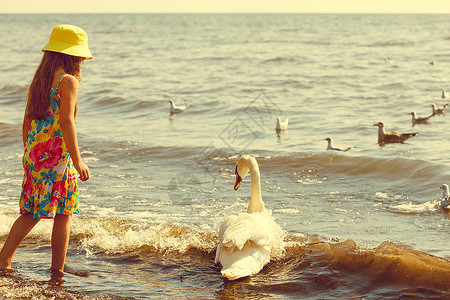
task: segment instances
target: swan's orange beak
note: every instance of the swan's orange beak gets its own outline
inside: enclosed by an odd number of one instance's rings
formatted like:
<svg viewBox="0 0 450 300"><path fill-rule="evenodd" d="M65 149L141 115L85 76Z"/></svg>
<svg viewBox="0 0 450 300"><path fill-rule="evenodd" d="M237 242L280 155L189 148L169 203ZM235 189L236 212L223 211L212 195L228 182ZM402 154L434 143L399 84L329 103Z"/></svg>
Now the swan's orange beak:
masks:
<svg viewBox="0 0 450 300"><path fill-rule="evenodd" d="M236 165L235 171L236 177L236 181L234 186L234 190L237 190L239 187L242 181L242 179L240 175L239 175L237 170L237 166Z"/></svg>

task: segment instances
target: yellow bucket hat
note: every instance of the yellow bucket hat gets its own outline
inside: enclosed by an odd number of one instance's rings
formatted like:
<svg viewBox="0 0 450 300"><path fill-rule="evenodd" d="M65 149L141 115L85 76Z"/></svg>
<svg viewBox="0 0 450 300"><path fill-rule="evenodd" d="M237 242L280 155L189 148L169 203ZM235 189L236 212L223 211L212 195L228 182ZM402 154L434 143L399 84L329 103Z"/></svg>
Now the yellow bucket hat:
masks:
<svg viewBox="0 0 450 300"><path fill-rule="evenodd" d="M86 58L86 60L92 59L93 57L88 46L88 37L86 33L82 28L72 25L63 24L55 26L51 33L49 41L42 49L42 51L50 51L62 53L69 55Z"/></svg>

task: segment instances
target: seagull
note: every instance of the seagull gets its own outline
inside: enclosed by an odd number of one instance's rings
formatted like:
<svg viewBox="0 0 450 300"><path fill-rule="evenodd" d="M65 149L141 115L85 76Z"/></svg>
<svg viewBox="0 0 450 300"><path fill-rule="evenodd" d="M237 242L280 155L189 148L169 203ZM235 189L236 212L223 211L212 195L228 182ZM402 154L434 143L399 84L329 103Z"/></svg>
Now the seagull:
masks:
<svg viewBox="0 0 450 300"><path fill-rule="evenodd" d="M333 146L333 141L331 137L327 137L325 140L329 141L328 142L327 150L330 150L341 151L345 152L355 147L342 148L336 147Z"/></svg>
<svg viewBox="0 0 450 300"><path fill-rule="evenodd" d="M190 108L190 104L188 104L180 106L175 105L174 101L172 99L168 101L171 105L170 111L171 113L172 114L184 112L189 106Z"/></svg>
<svg viewBox="0 0 450 300"><path fill-rule="evenodd" d="M442 89L442 96L440 97L444 98L448 98L449 96L449 92L448 92L444 89Z"/></svg>
<svg viewBox="0 0 450 300"><path fill-rule="evenodd" d="M412 122L413 126L417 124L426 124L430 118L434 116L434 114L431 115L427 117L420 117L422 118L417 117L417 116L416 112L412 112L410 113L412 116Z"/></svg>
<svg viewBox="0 0 450 300"><path fill-rule="evenodd" d="M281 117L278 116L277 119L276 130L279 131L287 130L288 128L289 119L287 116L284 121L281 121Z"/></svg>
<svg viewBox="0 0 450 300"><path fill-rule="evenodd" d="M433 116L435 114L442 114L444 113L446 108L448 107L448 103L443 106L436 106L436 104L434 103L432 103Z"/></svg>
<svg viewBox="0 0 450 300"><path fill-rule="evenodd" d="M444 184L439 188L443 190L443 197L440 203L440 207L442 208L446 208L446 209L450 208L450 199L449 188L447 184Z"/></svg>
<svg viewBox="0 0 450 300"><path fill-rule="evenodd" d="M406 133L390 132L386 132L384 127L384 123L380 121L373 126L378 126L378 143L402 143L406 140L417 135L417 133Z"/></svg>

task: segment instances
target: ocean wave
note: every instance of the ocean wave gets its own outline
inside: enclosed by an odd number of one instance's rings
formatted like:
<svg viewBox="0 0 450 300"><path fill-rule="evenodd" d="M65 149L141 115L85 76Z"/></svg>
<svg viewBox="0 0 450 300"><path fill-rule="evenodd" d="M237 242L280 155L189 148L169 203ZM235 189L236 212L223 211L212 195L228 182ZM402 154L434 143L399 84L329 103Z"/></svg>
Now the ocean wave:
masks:
<svg viewBox="0 0 450 300"><path fill-rule="evenodd" d="M147 100L134 100L130 101L130 99L124 97L118 96L109 96L110 90L103 90L98 92L92 93L85 99L83 99L83 105L89 106L91 111L110 112L120 119L139 119L145 117L148 113L147 109L155 107L161 104L160 100L155 101ZM169 104L167 102L167 109Z"/></svg>
<svg viewBox="0 0 450 300"><path fill-rule="evenodd" d="M209 89L199 90L189 90L179 91L178 94L184 95L188 95L205 94L212 94L217 93L223 91L227 91L225 90L229 89L229 86L220 86L222 87L217 87Z"/></svg>
<svg viewBox="0 0 450 300"><path fill-rule="evenodd" d="M394 205L390 207L390 211L401 214L419 214L434 213L441 211L445 212L444 211L440 206L440 200L436 200L432 201L428 201L424 203L419 204L415 204L411 202L405 202Z"/></svg>
<svg viewBox="0 0 450 300"><path fill-rule="evenodd" d="M17 146L21 145L22 140L21 139L21 125L15 124L0 123L0 144L2 147L12 145L17 145Z"/></svg>
<svg viewBox="0 0 450 300"><path fill-rule="evenodd" d="M279 31L282 32L298 32L302 30L301 28L280 28Z"/></svg>
<svg viewBox="0 0 450 300"><path fill-rule="evenodd" d="M287 79L289 80L285 80L281 81L281 85L283 85L292 86L296 88L307 89L311 89L314 87L311 85L306 83L306 82L294 80L292 79Z"/></svg>
<svg viewBox="0 0 450 300"><path fill-rule="evenodd" d="M218 61L229 60L233 58L232 56L207 56L203 57L193 58L190 60L195 61Z"/></svg>
<svg viewBox="0 0 450 300"><path fill-rule="evenodd" d="M261 62L263 63L280 62L292 62L297 61L293 58L289 58L279 57L277 55L277 57L269 59L267 59Z"/></svg>
<svg viewBox="0 0 450 300"><path fill-rule="evenodd" d="M273 172L281 172L287 176L295 175L321 178L331 176L343 175L356 178L377 179L396 183L408 181L415 182L419 184L429 184L428 179L432 178L438 185L443 183L450 182L450 174L448 168L444 165L422 160L399 157L377 157L344 155L328 151L316 153L296 152L285 154L257 150L250 153L257 158L260 167L265 174ZM160 146L149 147L128 141L116 141L111 143L105 142L109 144L92 145L90 149L96 157L107 163L120 161L124 159L135 162L141 161L168 162L173 159L183 158L179 163L190 165L230 167L234 165L238 158L233 150L228 147L223 148L213 143L199 147L175 146L170 147ZM256 130L250 133L246 132L235 136L234 142L245 141L256 138L259 134Z"/></svg>
<svg viewBox="0 0 450 300"><path fill-rule="evenodd" d="M144 247L148 247L151 251L166 253L172 252L185 253L189 250L194 249L211 253L218 241L216 235L212 233L203 233L185 226L180 225L160 224L155 225L141 224L133 221L116 218L101 218L97 219L85 218L76 221L80 223L77 231L77 223L74 222L73 231L74 237L78 242L81 248L88 253L101 253L110 255L114 255L139 251Z"/></svg>
<svg viewBox="0 0 450 300"><path fill-rule="evenodd" d="M442 295L450 295L450 287L447 282L450 277L450 259L434 256L402 244L386 241L374 248L359 247L353 240L342 241L325 239L315 235L301 237L289 235L285 238L282 252L275 256L264 270L254 277L259 281L264 282L264 289L271 287L273 292L283 288L287 285L292 286L291 293L308 295L306 294L318 292L317 283L322 281L321 292L331 291L340 286L345 286L345 290L364 294L373 293L381 288L395 294L419 286L431 293L438 293ZM220 272L214 263L214 255L218 242L217 232L205 232L200 229L182 225L168 224L147 224L121 218L111 217L96 218L92 217L78 217L73 219L71 239L79 249L90 257L116 257L122 263L131 264L155 264L161 260L178 265L177 261L189 261L192 270L202 270L207 267L214 268L216 278L220 278ZM50 226L51 222L47 222L49 228L37 235L31 237L41 242L50 239ZM8 291L0 291L3 295Z"/></svg>
<svg viewBox="0 0 450 300"><path fill-rule="evenodd" d="M341 155L327 152L318 154L312 153L300 153L284 156L272 156L268 159L262 159L258 160L260 166L267 166L268 169L275 169L282 165L284 169L306 169L313 170L308 173L314 173L323 175L340 174L355 176L363 176L389 180L394 179L408 180L415 179L426 179L432 176L439 177L449 175L448 170L445 166L424 161L405 158L400 157L384 158Z"/></svg>
<svg viewBox="0 0 450 300"><path fill-rule="evenodd" d="M0 88L0 95L5 94L10 96L17 95L22 95L20 96L26 95L26 94L28 91L28 86L27 86L8 85L7 85Z"/></svg>
<svg viewBox="0 0 450 300"><path fill-rule="evenodd" d="M306 45L313 45L324 46L331 45L332 43L330 40L326 39L320 39L316 40L303 40L302 43Z"/></svg>
<svg viewBox="0 0 450 300"><path fill-rule="evenodd" d="M0 90L0 104L3 106L13 106L17 107L21 110L25 108L27 92L28 91L28 87L18 86L3 86Z"/></svg>
<svg viewBox="0 0 450 300"><path fill-rule="evenodd" d="M450 287L447 282L450 277L450 260L436 257L402 244L385 241L378 247L371 249L359 247L351 240L340 242L317 241L296 238L292 241L299 243L285 250L289 254L285 259L293 260L300 257L306 273L320 274L324 268L332 273L328 277L334 281L340 281L339 285L347 283L355 284L354 288L371 290L381 287L386 288L390 286L413 287L419 286L432 289L439 293L444 292L450 295ZM352 281L351 277L359 279ZM293 268L298 267L294 264Z"/></svg>
<svg viewBox="0 0 450 300"><path fill-rule="evenodd" d="M389 89L402 89L406 87L403 83L399 82L391 82L393 83L379 85L377 88L382 90Z"/></svg>
<svg viewBox="0 0 450 300"><path fill-rule="evenodd" d="M379 42L373 43L368 45L368 47L384 47L409 46L414 46L415 43L411 41L387 41L383 42Z"/></svg>

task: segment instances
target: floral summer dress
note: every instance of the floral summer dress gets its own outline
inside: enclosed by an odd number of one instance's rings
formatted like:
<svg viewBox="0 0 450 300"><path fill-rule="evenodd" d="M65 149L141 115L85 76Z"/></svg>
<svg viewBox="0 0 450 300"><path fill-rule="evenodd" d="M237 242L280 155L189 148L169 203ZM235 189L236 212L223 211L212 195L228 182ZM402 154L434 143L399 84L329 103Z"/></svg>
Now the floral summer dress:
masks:
<svg viewBox="0 0 450 300"><path fill-rule="evenodd" d="M58 88L65 76L58 83L56 88L50 88L50 105L47 112L47 118L40 120L32 120L26 140L23 159L24 176L20 201L20 214L32 213L34 219L47 218L54 218L56 214L60 214L71 215L79 212L78 205L78 197L77 172L74 167L63 138L60 126L59 116L60 112L60 103L61 99L58 93Z"/></svg>

